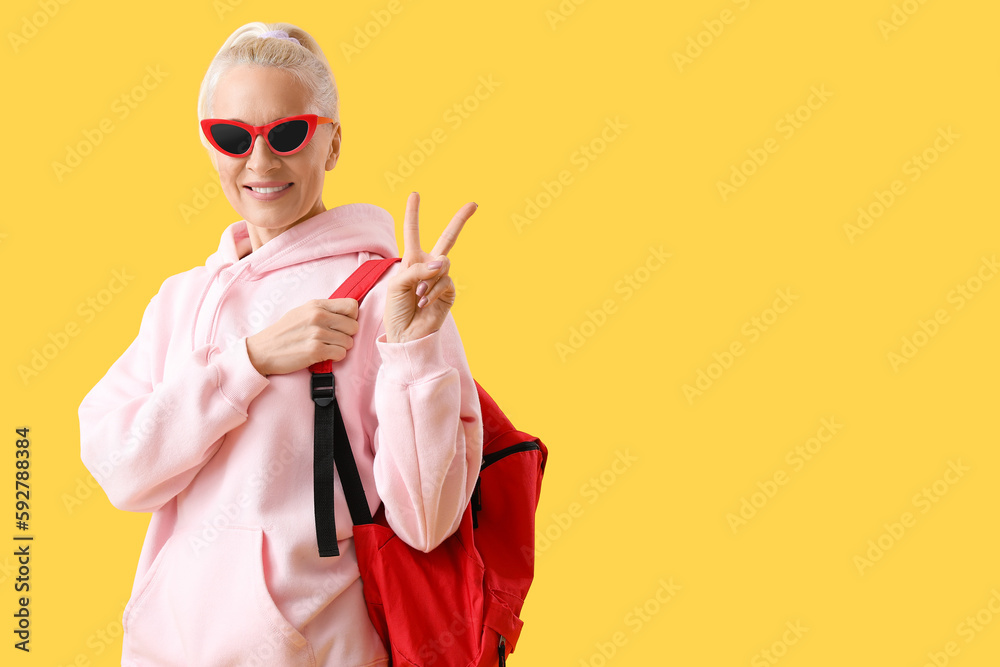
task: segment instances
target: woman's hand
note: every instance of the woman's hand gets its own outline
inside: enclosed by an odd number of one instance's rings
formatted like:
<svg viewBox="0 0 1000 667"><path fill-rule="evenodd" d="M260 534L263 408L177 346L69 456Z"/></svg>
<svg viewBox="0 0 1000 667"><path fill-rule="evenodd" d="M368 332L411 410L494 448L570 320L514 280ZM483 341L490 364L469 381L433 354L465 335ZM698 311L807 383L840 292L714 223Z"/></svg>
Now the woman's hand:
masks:
<svg viewBox="0 0 1000 667"><path fill-rule="evenodd" d="M476 203L469 203L459 210L439 238L430 254L421 249L418 221L419 195L414 192L409 195L404 221L404 252L401 260L402 268L388 283L385 309L383 319L387 343L405 342L423 337L438 330L443 323L455 299L456 293L454 284L449 275L450 261L446 254L453 246L464 224L477 208Z"/></svg>
<svg viewBox="0 0 1000 667"><path fill-rule="evenodd" d="M336 298L332 299L314 299L288 311L272 325L247 338L247 349L251 363L262 375L281 374L296 371L326 359L341 361L353 344L353 337L358 331L358 301L352 298Z"/></svg>

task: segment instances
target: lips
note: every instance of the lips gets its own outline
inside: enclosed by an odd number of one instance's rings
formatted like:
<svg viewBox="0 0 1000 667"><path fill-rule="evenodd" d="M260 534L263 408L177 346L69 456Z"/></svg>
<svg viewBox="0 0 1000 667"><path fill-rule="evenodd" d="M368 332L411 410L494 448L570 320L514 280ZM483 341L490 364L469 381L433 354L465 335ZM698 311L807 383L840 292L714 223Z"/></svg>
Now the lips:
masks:
<svg viewBox="0 0 1000 667"><path fill-rule="evenodd" d="M272 185L271 183L255 183L253 186L249 185L244 185L249 197L260 202L269 202L277 200L283 197L290 190L294 183L283 183L277 182Z"/></svg>

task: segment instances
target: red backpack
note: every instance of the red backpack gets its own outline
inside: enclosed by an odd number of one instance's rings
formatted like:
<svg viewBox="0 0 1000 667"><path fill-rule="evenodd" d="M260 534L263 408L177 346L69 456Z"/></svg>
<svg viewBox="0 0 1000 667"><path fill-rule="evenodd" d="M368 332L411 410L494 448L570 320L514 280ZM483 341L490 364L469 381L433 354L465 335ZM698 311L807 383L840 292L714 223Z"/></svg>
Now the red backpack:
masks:
<svg viewBox="0 0 1000 667"><path fill-rule="evenodd" d="M524 623L519 617L534 571L534 521L548 449L538 438L515 429L490 396L475 381L482 410L483 426L483 458L476 486L457 531L428 554L411 547L395 534L386 521L382 504L372 517L345 430L334 391L333 361L327 360L310 365L312 396L315 403L314 442L314 504L319 556L339 556L334 519L334 473L339 473L352 518L354 541L368 613L390 656L390 667L405 667L505 665L506 658L514 649ZM359 302L398 257L365 261L329 298L354 298Z"/></svg>

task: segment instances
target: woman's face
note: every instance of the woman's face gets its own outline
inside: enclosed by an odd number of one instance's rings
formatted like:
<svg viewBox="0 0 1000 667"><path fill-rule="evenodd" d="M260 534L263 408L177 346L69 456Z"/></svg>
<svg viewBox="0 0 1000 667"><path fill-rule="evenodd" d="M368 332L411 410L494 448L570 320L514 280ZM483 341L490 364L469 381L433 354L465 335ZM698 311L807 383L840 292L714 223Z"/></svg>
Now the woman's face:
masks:
<svg viewBox="0 0 1000 667"><path fill-rule="evenodd" d="M297 153L286 156L274 155L262 136L257 136L250 154L243 157L230 157L210 147L211 160L219 174L221 186L233 208L246 220L253 250L298 223L326 210L321 199L325 172L333 169L339 156L341 132L339 122L318 125L309 143ZM212 112L214 118L232 119L258 126L286 117L313 112L308 90L290 73L278 67L257 67L240 65L232 68L221 76L216 88ZM256 198L248 185L267 182L267 187L292 183L279 198L268 201Z"/></svg>

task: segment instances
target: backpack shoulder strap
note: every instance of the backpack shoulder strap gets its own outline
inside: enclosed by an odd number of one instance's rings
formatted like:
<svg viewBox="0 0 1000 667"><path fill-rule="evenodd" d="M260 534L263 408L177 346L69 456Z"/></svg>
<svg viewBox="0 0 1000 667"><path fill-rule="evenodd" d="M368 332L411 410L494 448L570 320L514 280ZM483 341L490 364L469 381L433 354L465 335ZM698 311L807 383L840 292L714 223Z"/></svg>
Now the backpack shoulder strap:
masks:
<svg viewBox="0 0 1000 667"><path fill-rule="evenodd" d="M318 551L321 557L339 556L334 504L334 473L339 473L353 523L358 526L372 521L362 482L357 468L335 394L332 360L324 360L308 366L311 373L311 395L315 403L313 473L314 510ZM360 304L364 297L393 263L402 258L371 259L361 264L328 298L355 298Z"/></svg>
<svg viewBox="0 0 1000 667"><path fill-rule="evenodd" d="M372 259L362 263L328 298L355 298L360 305L364 297L393 263L402 260L397 256L397 258ZM332 373L332 360L324 360L308 366L311 373Z"/></svg>

